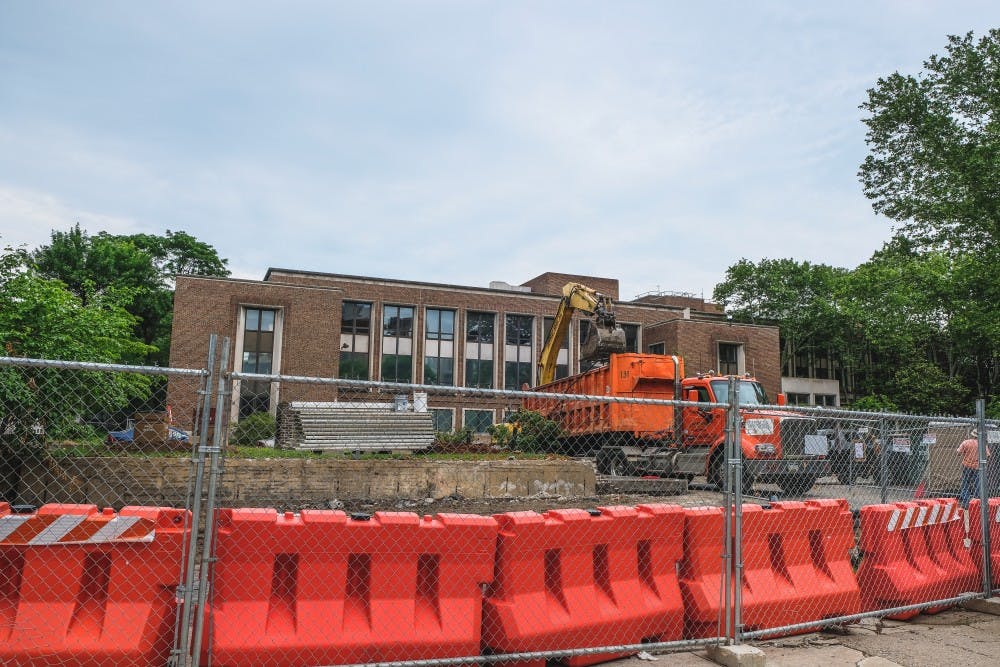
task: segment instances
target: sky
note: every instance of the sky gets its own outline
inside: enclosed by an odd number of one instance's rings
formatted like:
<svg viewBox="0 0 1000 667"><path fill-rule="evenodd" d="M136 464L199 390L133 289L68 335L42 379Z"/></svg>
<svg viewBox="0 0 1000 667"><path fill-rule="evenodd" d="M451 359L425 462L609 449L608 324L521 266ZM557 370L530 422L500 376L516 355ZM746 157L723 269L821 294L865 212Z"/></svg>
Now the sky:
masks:
<svg viewBox="0 0 1000 667"><path fill-rule="evenodd" d="M867 149L860 105L878 78L896 71L916 74L930 55L943 52L947 35L1000 28L1000 3L993 1L683 2L477 1L427 2L65 2L0 0L0 245L37 247L77 223L90 234L186 232L214 246L237 278L262 279L268 267L478 286L497 280L518 284L547 271L619 278L622 299L656 290L710 296L728 267L741 259L786 258L852 268L870 257L892 233L891 221L873 213L856 176Z"/></svg>

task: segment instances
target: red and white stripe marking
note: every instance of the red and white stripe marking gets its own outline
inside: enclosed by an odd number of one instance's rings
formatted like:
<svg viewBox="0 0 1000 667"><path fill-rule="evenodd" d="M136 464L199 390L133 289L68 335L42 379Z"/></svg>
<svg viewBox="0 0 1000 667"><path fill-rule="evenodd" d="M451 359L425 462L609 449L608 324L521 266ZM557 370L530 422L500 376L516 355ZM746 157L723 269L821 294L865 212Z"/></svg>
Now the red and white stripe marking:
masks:
<svg viewBox="0 0 1000 667"><path fill-rule="evenodd" d="M936 503L930 506L922 505L918 507L910 507L903 509L895 509L890 516L887 526L888 533L897 529L901 530L951 522L960 519L957 502L949 503ZM997 518L1000 519L1000 511Z"/></svg>
<svg viewBox="0 0 1000 667"><path fill-rule="evenodd" d="M140 543L151 542L154 538L154 522L146 518L135 516L110 516L97 514L93 515L10 515L0 516L0 545L29 546L112 543L119 542Z"/></svg>

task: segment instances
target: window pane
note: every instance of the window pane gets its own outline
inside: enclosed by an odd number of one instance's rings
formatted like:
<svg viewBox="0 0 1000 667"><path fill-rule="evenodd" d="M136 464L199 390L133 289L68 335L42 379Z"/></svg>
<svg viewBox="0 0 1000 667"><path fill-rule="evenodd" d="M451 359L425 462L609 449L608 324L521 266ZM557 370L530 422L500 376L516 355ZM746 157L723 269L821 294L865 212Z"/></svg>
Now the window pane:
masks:
<svg viewBox="0 0 1000 667"><path fill-rule="evenodd" d="M406 355L386 354L382 356L381 375L381 380L389 382L412 382L412 355Z"/></svg>
<svg viewBox="0 0 1000 667"><path fill-rule="evenodd" d="M468 387L481 388L493 388L493 360L476 360L470 359L466 361L466 371L465 384Z"/></svg>
<svg viewBox="0 0 1000 667"><path fill-rule="evenodd" d="M488 427L492 424L493 414L491 410L468 410L463 410L464 426L472 430L477 433L485 433Z"/></svg>
<svg viewBox="0 0 1000 667"><path fill-rule="evenodd" d="M275 319L275 311L271 310L261 310L260 331L273 332Z"/></svg>
<svg viewBox="0 0 1000 667"><path fill-rule="evenodd" d="M505 321L505 336L507 344L514 345L530 345L532 341L532 335L533 317L521 315L507 315Z"/></svg>
<svg viewBox="0 0 1000 667"><path fill-rule="evenodd" d="M440 320L440 332L442 340L454 340L455 312L450 310L440 311L441 322Z"/></svg>
<svg viewBox="0 0 1000 667"><path fill-rule="evenodd" d="M623 324L621 326L625 334L625 352L638 353L639 325L629 324Z"/></svg>
<svg viewBox="0 0 1000 667"><path fill-rule="evenodd" d="M466 339L471 342L488 343L494 343L494 330L495 316L493 313L469 312L467 319L467 328Z"/></svg>
<svg viewBox="0 0 1000 667"><path fill-rule="evenodd" d="M368 354L348 351L344 351L340 353L339 370L338 377L345 379L368 379Z"/></svg>
<svg viewBox="0 0 1000 667"><path fill-rule="evenodd" d="M354 333L367 334L370 330L371 304L358 302L345 301L342 305L342 332L349 333Z"/></svg>
<svg viewBox="0 0 1000 667"><path fill-rule="evenodd" d="M434 430L436 431L451 432L454 427L453 423L454 415L452 410L448 409L432 409L430 410L432 417Z"/></svg>
<svg viewBox="0 0 1000 667"><path fill-rule="evenodd" d="M257 309L247 309L246 312L245 331L257 331L259 327L259 321L260 311Z"/></svg>

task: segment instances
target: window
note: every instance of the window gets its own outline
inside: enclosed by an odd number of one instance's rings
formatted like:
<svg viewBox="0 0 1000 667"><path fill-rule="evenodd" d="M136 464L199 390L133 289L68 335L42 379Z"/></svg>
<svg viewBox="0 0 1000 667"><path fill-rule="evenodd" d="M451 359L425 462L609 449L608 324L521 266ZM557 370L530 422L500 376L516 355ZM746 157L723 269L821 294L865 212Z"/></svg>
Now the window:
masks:
<svg viewBox="0 0 1000 667"><path fill-rule="evenodd" d="M581 320L579 328L579 343L581 351L585 348L586 342L592 331L592 323L588 320ZM599 361L591 359L587 360L580 358L579 365L580 372L588 371L600 365Z"/></svg>
<svg viewBox="0 0 1000 667"><path fill-rule="evenodd" d="M274 337L276 314L275 309L245 308L244 313L244 329L241 371L245 373L271 374L274 348ZM267 412L270 407L270 382L251 380L241 382L239 400L239 419L244 418L256 412Z"/></svg>
<svg viewBox="0 0 1000 667"><path fill-rule="evenodd" d="M824 354L817 354L814 359L814 377L818 379L828 379L832 378L830 366L830 359L828 355Z"/></svg>
<svg viewBox="0 0 1000 667"><path fill-rule="evenodd" d="M795 370L794 377L806 378L810 377L810 370L809 355L808 351L800 351L795 353Z"/></svg>
<svg viewBox="0 0 1000 667"><path fill-rule="evenodd" d="M557 363L555 371L555 379L566 378L569 374L569 349L570 331L568 330L562 342L557 357ZM543 340L547 341L552 327L554 323L554 318L548 317L543 318Z"/></svg>
<svg viewBox="0 0 1000 667"><path fill-rule="evenodd" d="M620 324L621 328L624 330L625 336L625 352L630 353L638 353L639 349L638 345L639 341L639 325L633 324Z"/></svg>
<svg viewBox="0 0 1000 667"><path fill-rule="evenodd" d="M666 354L665 347L665 343L657 343L651 344L647 347L649 354L664 355Z"/></svg>
<svg viewBox="0 0 1000 667"><path fill-rule="evenodd" d="M810 394L806 393L789 393L785 396L789 405L810 405Z"/></svg>
<svg viewBox="0 0 1000 667"><path fill-rule="evenodd" d="M371 330L371 303L344 301L342 307L340 348L338 378L369 380L369 345Z"/></svg>
<svg viewBox="0 0 1000 667"><path fill-rule="evenodd" d="M424 360L424 384L441 385L449 386L454 385L454 363L455 311L429 308L426 311L426 326Z"/></svg>
<svg viewBox="0 0 1000 667"><path fill-rule="evenodd" d="M433 427L435 431L444 432L451 432L454 428L454 413L453 409L429 409L432 416Z"/></svg>
<svg viewBox="0 0 1000 667"><path fill-rule="evenodd" d="M412 381L412 335L414 307L387 305L383 308L381 381L408 383Z"/></svg>
<svg viewBox="0 0 1000 667"><path fill-rule="evenodd" d="M466 409L463 411L464 427L469 429L476 433L486 433L488 428L493 422L493 410L478 410Z"/></svg>
<svg viewBox="0 0 1000 667"><path fill-rule="evenodd" d="M495 314L483 312L468 312L466 320L465 375L465 386L477 388L494 388L494 372Z"/></svg>
<svg viewBox="0 0 1000 667"><path fill-rule="evenodd" d="M719 366L719 373L725 375L739 375L742 371L742 356L743 348L742 344L728 343L720 343L718 344Z"/></svg>
<svg viewBox="0 0 1000 667"><path fill-rule="evenodd" d="M525 315L505 315L505 353L504 388L510 390L520 390L523 384L531 384L534 362L532 352L532 345L534 317Z"/></svg>
<svg viewBox="0 0 1000 667"><path fill-rule="evenodd" d="M815 405L819 406L836 407L837 403L837 395L815 394Z"/></svg>

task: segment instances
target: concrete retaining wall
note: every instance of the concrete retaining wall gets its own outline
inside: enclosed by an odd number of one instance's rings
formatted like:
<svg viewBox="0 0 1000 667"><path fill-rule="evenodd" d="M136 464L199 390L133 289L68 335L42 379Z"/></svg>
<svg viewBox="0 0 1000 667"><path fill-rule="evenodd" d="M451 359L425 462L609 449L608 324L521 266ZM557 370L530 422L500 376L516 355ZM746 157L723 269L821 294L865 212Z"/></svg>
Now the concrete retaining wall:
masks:
<svg viewBox="0 0 1000 667"><path fill-rule="evenodd" d="M595 475L592 466L576 461L485 461L479 462L390 460L290 459L229 459L220 480L219 503L223 506L318 506L333 499L442 498L453 495L465 498L496 498L523 497L545 494L570 497L595 495ZM39 505L47 502L86 503L117 508L128 504L183 506L186 502L192 465L188 459L144 459L127 457L49 459L45 464L23 471L18 502Z"/></svg>

